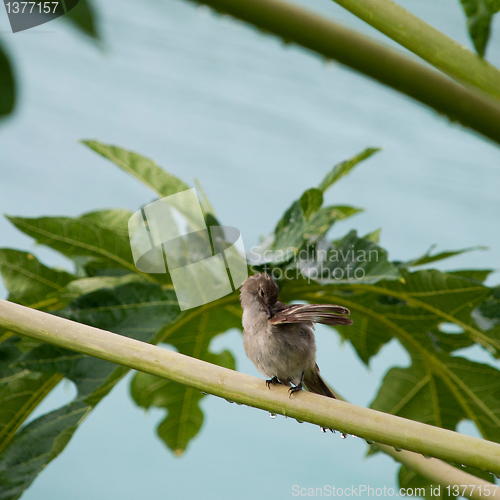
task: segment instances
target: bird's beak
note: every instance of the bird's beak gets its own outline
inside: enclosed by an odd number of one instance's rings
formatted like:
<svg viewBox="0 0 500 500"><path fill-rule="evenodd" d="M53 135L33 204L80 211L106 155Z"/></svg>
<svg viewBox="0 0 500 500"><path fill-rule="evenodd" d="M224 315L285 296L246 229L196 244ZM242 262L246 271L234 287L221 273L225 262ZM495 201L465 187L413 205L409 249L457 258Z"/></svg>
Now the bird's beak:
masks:
<svg viewBox="0 0 500 500"><path fill-rule="evenodd" d="M272 316L272 314L270 308L266 303L264 299L259 295L259 297L258 295L259 300L265 309L269 316L270 319Z"/></svg>

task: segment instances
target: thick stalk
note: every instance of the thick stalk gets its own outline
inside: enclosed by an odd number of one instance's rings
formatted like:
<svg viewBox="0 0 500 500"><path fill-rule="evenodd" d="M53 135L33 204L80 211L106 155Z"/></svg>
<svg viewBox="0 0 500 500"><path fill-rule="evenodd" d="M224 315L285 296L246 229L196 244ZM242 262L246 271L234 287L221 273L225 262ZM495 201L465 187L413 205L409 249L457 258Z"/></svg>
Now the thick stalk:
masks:
<svg viewBox="0 0 500 500"><path fill-rule="evenodd" d="M295 43L328 58L333 59L403 93L445 115L450 119L474 130L500 144L500 105L498 101L479 91L458 84L437 71L413 60L403 54L354 31L337 24L300 7L277 0L194 0L249 23L265 31L278 35L286 41ZM484 66L483 60L476 63Z"/></svg>
<svg viewBox="0 0 500 500"><path fill-rule="evenodd" d="M418 473L429 480L433 486L441 485L441 496L445 498L448 490L442 488L451 487L452 497L454 491L453 486L459 485L460 495L471 499L477 500L489 498L500 498L500 487L457 468L435 458L425 458L421 455L416 453L404 450L398 452L392 447L385 445L377 444L377 447L383 452L389 455L399 462L405 465L410 469Z"/></svg>
<svg viewBox="0 0 500 500"><path fill-rule="evenodd" d="M460 80L474 86L495 97L500 99L500 70L457 42L391 0L332 0L420 57L455 79Z"/></svg>
<svg viewBox="0 0 500 500"><path fill-rule="evenodd" d="M378 443L372 443L371 445L418 474L429 480L435 494L435 487L440 485L443 489L442 496L446 496L449 486L451 492L455 492L456 484L461 486L459 491L465 493L461 496L475 500L485 499L487 497L500 499L500 487L440 460L409 451L405 450L397 450L393 447ZM337 391L333 391L335 395L342 400L345 401L343 397L339 395ZM467 486L466 491L463 491L465 486Z"/></svg>
<svg viewBox="0 0 500 500"><path fill-rule="evenodd" d="M343 402L304 392L290 399L287 389L278 387L269 391L262 380L152 345L58 317L0 299L0 326L23 335L171 380L226 399L312 423L324 427L359 436L365 439L431 456L455 463L460 463L500 474L500 445L495 443Z"/></svg>

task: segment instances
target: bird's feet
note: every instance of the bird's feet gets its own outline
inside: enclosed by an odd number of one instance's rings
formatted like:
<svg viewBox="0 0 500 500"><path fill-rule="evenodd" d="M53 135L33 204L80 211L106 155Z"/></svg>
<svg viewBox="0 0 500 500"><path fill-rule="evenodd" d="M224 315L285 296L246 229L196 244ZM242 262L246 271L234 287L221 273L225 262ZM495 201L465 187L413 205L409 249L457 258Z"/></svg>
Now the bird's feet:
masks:
<svg viewBox="0 0 500 500"><path fill-rule="evenodd" d="M266 385L270 390L270 385L273 384L273 385L282 384L280 380L275 376L270 379L266 380Z"/></svg>
<svg viewBox="0 0 500 500"><path fill-rule="evenodd" d="M290 387L289 391L290 399L292 395L293 394L302 390L303 388L303 384L301 381L298 385Z"/></svg>
<svg viewBox="0 0 500 500"><path fill-rule="evenodd" d="M305 372L302 372L302 375L299 384L298 384L295 386L290 387L289 391L289 396L291 399L292 394L293 394L302 390L303 388L303 384L304 380Z"/></svg>

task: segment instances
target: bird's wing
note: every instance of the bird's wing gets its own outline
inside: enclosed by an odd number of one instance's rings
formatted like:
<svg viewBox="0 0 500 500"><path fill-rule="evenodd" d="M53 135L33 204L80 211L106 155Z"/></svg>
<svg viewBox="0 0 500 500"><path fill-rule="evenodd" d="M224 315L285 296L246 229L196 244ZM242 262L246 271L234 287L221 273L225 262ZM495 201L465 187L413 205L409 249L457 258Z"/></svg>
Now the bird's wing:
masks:
<svg viewBox="0 0 500 500"><path fill-rule="evenodd" d="M338 305L312 304L298 305L292 305L288 306L278 302L275 314L269 320L270 324L278 325L279 324L292 323L311 322L329 325L349 325L354 322L343 315L350 315L349 309Z"/></svg>

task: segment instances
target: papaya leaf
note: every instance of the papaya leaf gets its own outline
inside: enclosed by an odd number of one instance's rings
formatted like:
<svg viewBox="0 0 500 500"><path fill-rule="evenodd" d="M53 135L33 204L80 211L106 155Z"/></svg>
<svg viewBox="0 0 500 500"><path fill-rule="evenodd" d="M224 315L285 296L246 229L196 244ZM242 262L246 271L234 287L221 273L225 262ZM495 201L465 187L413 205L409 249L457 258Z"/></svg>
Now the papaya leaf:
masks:
<svg viewBox="0 0 500 500"><path fill-rule="evenodd" d="M473 310L472 315L475 325L483 331L487 332L489 337L500 339L500 287L493 288L490 294L483 303Z"/></svg>
<svg viewBox="0 0 500 500"><path fill-rule="evenodd" d="M157 430L159 436L177 456L181 455L187 447L191 439L197 435L203 422L203 414L198 404L204 396L201 392L180 384L142 373L136 373L131 386L131 394L136 403L144 408L159 407L168 410L167 417L161 422ZM237 295L233 293L227 297L192 310L185 311L176 322L169 325L162 335L162 340L174 346L181 353L234 370L234 359L228 351L216 354L209 351L209 343L215 336L232 328L241 328L241 311Z"/></svg>
<svg viewBox="0 0 500 500"><path fill-rule="evenodd" d="M347 206L329 206L321 209L314 213L309 219L304 231L304 237L311 241L316 241L325 236L328 231L336 221L344 219L352 216L363 211L364 209Z"/></svg>
<svg viewBox="0 0 500 500"><path fill-rule="evenodd" d="M467 25L469 33L479 56L484 57L486 48L490 34L490 29L492 18L500 9L500 0L460 0L467 18Z"/></svg>
<svg viewBox="0 0 500 500"><path fill-rule="evenodd" d="M70 2L66 0L66 6L68 10L64 18L69 20L72 24L81 30L85 34L95 39L99 39L99 35L97 27L97 21L94 9L89 0L77 0L76 6L70 6L67 4L75 4L74 0Z"/></svg>
<svg viewBox="0 0 500 500"><path fill-rule="evenodd" d="M18 429L36 407L63 377L57 373L41 373L31 372L19 364L19 360L34 347L41 345L36 342L30 344L23 341L11 332L2 331L0 335L0 453L9 444ZM15 300L25 305L45 310L57 307L61 303L59 299L51 296L64 290L64 286L69 284L76 278L67 272L54 270L43 265L30 253L7 249L0 249L0 269L6 286L10 293L10 299Z"/></svg>
<svg viewBox="0 0 500 500"><path fill-rule="evenodd" d="M477 306L481 305L492 292L490 288L467 278L450 273L445 273L435 270L420 271L412 273L402 270L401 272L404 282L388 281L364 286L364 290L390 296L405 302L410 306L420 309L414 311L420 315L424 310L426 314L434 315L439 323L448 322L453 323L462 329L465 334L496 356L500 356L500 338L495 331L485 331L478 327L471 314Z"/></svg>
<svg viewBox="0 0 500 500"><path fill-rule="evenodd" d="M341 178L346 175L357 165L364 160L368 158L377 152L381 150L380 148L368 148L363 151L357 155L347 160L336 165L325 177L317 188L324 192L336 182Z"/></svg>
<svg viewBox="0 0 500 500"><path fill-rule="evenodd" d="M302 246L309 219L319 210L323 202L322 192L315 188L305 191L300 199L295 202L287 211L276 227L275 233L274 250L280 250L286 252L295 252Z"/></svg>
<svg viewBox="0 0 500 500"><path fill-rule="evenodd" d="M205 215L207 226L221 225L217 221L215 214L215 211L208 198L199 180L195 178L194 180L198 195L199 195L200 203L202 210ZM207 220L207 218L211 218L213 220Z"/></svg>
<svg viewBox="0 0 500 500"><path fill-rule="evenodd" d="M388 329L383 321L373 321L373 315L367 313L374 310L384 318L389 314L404 318L406 313L408 322L415 320L415 315L401 302L394 305L385 304L383 300L379 304L379 299L385 299L384 295L371 292L362 286L354 292L347 287L328 285L322 285L304 279L299 281L285 282L281 284L281 296L284 301L300 300L312 303L330 303L344 305L350 309L353 323L350 327L338 327L337 329L342 337L351 342L361 360L368 364L371 357L375 355L381 347L392 339L393 333ZM433 315L419 315L420 324L425 323L427 327L436 323Z"/></svg>
<svg viewBox="0 0 500 500"><path fill-rule="evenodd" d="M72 281L77 278L68 272L52 269L42 264L33 254L16 250L8 249L0 249L0 270L6 287L10 293L9 300L32 307L41 308L54 307L58 304L56 299L46 299L54 292L60 291Z"/></svg>
<svg viewBox="0 0 500 500"><path fill-rule="evenodd" d="M319 189L313 188L304 192L299 201L302 212L307 220L312 215L317 212L322 205L323 201L323 197L322 193Z"/></svg>
<svg viewBox="0 0 500 500"><path fill-rule="evenodd" d="M431 348L425 349L424 341L419 347L421 352L410 350L414 363L408 368L392 368L387 374L371 407L378 410L449 429L454 430L459 421L466 419L472 420L484 438L496 442L500 442L500 371L488 365L470 361L464 358L433 352Z"/></svg>
<svg viewBox="0 0 500 500"><path fill-rule="evenodd" d="M442 324L437 327L433 326L428 329L427 334L435 349L439 352L450 353L474 345L474 342L468 334L464 333L457 333L451 334L448 332L440 330L444 324Z"/></svg>
<svg viewBox="0 0 500 500"><path fill-rule="evenodd" d="M205 397L201 392L174 382L143 373L137 373L133 380L131 387L131 394L136 403L141 407L148 408L152 406L166 409L168 413L167 417L160 423L157 430L158 435L177 456L183 454L189 443L198 433L203 423L203 413L199 406L200 400ZM203 353L199 359L231 369L234 369L235 364L232 356L227 350L219 354L214 354L210 352Z"/></svg>
<svg viewBox="0 0 500 500"><path fill-rule="evenodd" d="M123 276L100 276L77 279L71 282L65 287L57 292L56 296L60 299L60 302L66 305L73 300L79 297L101 289L108 288L112 289L118 286L133 283L148 283L147 279L140 275L134 274L127 274Z"/></svg>
<svg viewBox="0 0 500 500"><path fill-rule="evenodd" d="M0 118L13 112L16 101L16 86L13 71L8 56L3 50L0 44Z"/></svg>
<svg viewBox="0 0 500 500"><path fill-rule="evenodd" d="M381 230L380 228L364 236L363 238L373 242L377 244L379 244L380 240L380 236Z"/></svg>
<svg viewBox="0 0 500 500"><path fill-rule="evenodd" d="M62 451L81 422L96 405L128 370L102 360L45 344L42 344L15 358L8 366L15 373L21 369L42 377L64 377L73 381L78 389L78 396L69 404L34 420L14 434L10 433L3 452L0 456L0 499L13 500L19 497L43 468ZM161 286L149 283L131 283L113 288L105 288L80 297L57 313L63 317L89 325L105 329L143 341L154 341L164 325L173 322L180 313L173 290L163 290Z"/></svg>
<svg viewBox="0 0 500 500"><path fill-rule="evenodd" d="M464 418L464 414L460 410L456 398L436 372L433 371L431 366L423 361L414 363L408 368L393 368L386 374L376 398L372 403L371 408L379 410L448 429L454 429L460 420Z"/></svg>
<svg viewBox="0 0 500 500"><path fill-rule="evenodd" d="M360 358L366 363L387 342L394 336L402 341L411 339L413 334L424 332L428 342L439 344L433 349L451 352L453 344L458 349L476 342L497 357L500 350L500 336L496 329L484 330L476 324L474 312L492 293L491 289L474 280L451 273L445 273L435 270L427 270L411 272L401 269L401 280L384 280L374 283L351 281L349 285L323 287L315 282L295 287L292 282L286 289L289 295L296 294L296 300L317 301L319 296L324 301L339 303L351 309L351 314L354 324L348 328L341 330L344 337L352 342ZM439 334L444 334L440 326L445 323L452 323L463 332L463 337L448 333L449 345L439 343ZM470 341L463 341L466 336ZM461 341L455 343L454 338Z"/></svg>
<svg viewBox="0 0 500 500"><path fill-rule="evenodd" d="M298 251L307 239L319 239L329 230L336 220L344 219L360 212L362 209L338 206L326 207L320 210L323 203L323 193L342 177L346 175L359 163L379 150L374 148L368 148L358 155L335 166L320 183L319 187L306 190L302 195L300 199L295 201L285 213L277 225L274 232L274 239L271 245L271 249L278 254L274 263L289 261Z"/></svg>
<svg viewBox="0 0 500 500"><path fill-rule="evenodd" d="M451 274L469 279L476 282L483 283L486 279L493 271L489 269L482 270L478 269L476 270L465 270L449 271L448 274Z"/></svg>
<svg viewBox="0 0 500 500"><path fill-rule="evenodd" d="M59 382L63 377L58 374L49 374L33 373L16 364L24 354L18 347L20 338L12 334L7 336L5 330L0 338L0 454L13 438L15 433L40 402Z"/></svg>
<svg viewBox="0 0 500 500"><path fill-rule="evenodd" d="M15 500L20 497L43 468L61 453L76 429L89 411L89 406L82 402L77 401L41 417L30 423L20 430L8 447L4 450L0 459L0 500Z"/></svg>
<svg viewBox="0 0 500 500"><path fill-rule="evenodd" d="M63 377L59 374L31 372L18 364L19 359L32 348L41 344L34 342L29 345L11 332L3 330L0 334L0 453L12 439L15 433L36 407ZM45 310L61 307L61 300L53 294L59 293L76 278L71 274L49 268L41 263L30 253L7 249L0 249L0 269L6 287L10 294L9 299L30 307Z"/></svg>
<svg viewBox="0 0 500 500"><path fill-rule="evenodd" d="M111 161L120 168L142 182L162 198L190 189L190 187L181 180L161 168L151 160L138 154L115 146L103 144L97 141L86 140L81 142L102 156ZM200 197L200 204L204 213L207 226L219 225L211 205L201 187L200 183L196 182ZM183 214L189 221L190 217L189 211Z"/></svg>
<svg viewBox="0 0 500 500"><path fill-rule="evenodd" d="M129 275L131 271L123 268L119 268L114 262L104 259L100 259L77 256L73 256L72 259L75 263L79 274L83 277L120 277ZM154 277L160 281L157 276Z"/></svg>
<svg viewBox="0 0 500 500"><path fill-rule="evenodd" d="M165 197L190 188L181 180L163 170L151 160L136 153L110 145L103 144L97 141L90 140L86 140L81 142L108 160L109 160L126 172L132 175L142 182L148 187L158 194L159 197Z"/></svg>
<svg viewBox="0 0 500 500"><path fill-rule="evenodd" d="M66 19L70 22L86 35L90 36L91 38L98 39L99 35L97 27L97 21L95 11L90 0L67 0L65 2L67 12L63 19Z"/></svg>
<svg viewBox="0 0 500 500"><path fill-rule="evenodd" d="M500 324L500 287L497 287L490 290L490 294L484 302L479 306L478 310L484 319L492 323L483 329L488 329L492 328L496 324Z"/></svg>
<svg viewBox="0 0 500 500"><path fill-rule="evenodd" d="M199 432L203 421L203 414L199 406L200 400L204 397L201 392L174 382L144 373L137 373L131 384L131 395L135 402L143 408L157 407L167 409L168 415L159 425L157 431L158 435L173 452L178 456L182 455L191 439Z"/></svg>
<svg viewBox="0 0 500 500"><path fill-rule="evenodd" d="M108 222L98 221L96 213L77 218L63 217L22 218L18 217L8 217L9 221L13 223L18 229L32 237L39 243L50 247L69 257L79 256L96 257L106 261L117 267L137 272L133 261L128 234L123 232L120 227L117 231L109 227ZM117 210L117 216L120 220L123 216L123 211ZM110 211L106 211L107 218L111 218Z"/></svg>
<svg viewBox="0 0 500 500"><path fill-rule="evenodd" d="M415 267L435 262L449 258L454 256L473 251L480 250L487 250L487 247L482 246L478 246L459 250L455 251L444 251L434 255L430 255L435 246L433 245L424 255L420 257L404 263L400 266L407 267Z"/></svg>
<svg viewBox="0 0 500 500"><path fill-rule="evenodd" d="M109 209L105 210L95 211L86 213L80 216L80 219L91 222L103 228L108 229L116 233L123 238L129 238L128 222L133 213L125 209Z"/></svg>
<svg viewBox="0 0 500 500"><path fill-rule="evenodd" d="M314 280L323 285L333 284L362 283L374 283L381 280L400 279L400 273L397 266L389 262L387 252L372 241L358 237L355 231L350 231L345 237L326 248L316 248L314 252L300 252L294 264L307 279Z"/></svg>

